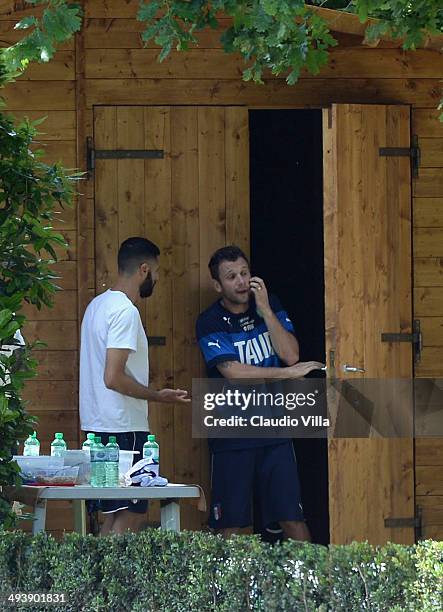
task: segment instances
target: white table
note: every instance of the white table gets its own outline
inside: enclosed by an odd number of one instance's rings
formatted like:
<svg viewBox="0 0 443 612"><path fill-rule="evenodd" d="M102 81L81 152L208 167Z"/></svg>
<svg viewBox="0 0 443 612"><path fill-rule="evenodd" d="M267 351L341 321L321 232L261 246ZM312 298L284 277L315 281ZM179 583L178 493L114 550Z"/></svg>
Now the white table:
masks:
<svg viewBox="0 0 443 612"><path fill-rule="evenodd" d="M74 510L74 530L84 535L86 534L86 517L85 500L110 499L152 499L161 500L161 528L180 532L180 511L179 500L186 498L200 498L202 492L198 486L171 483L163 487L111 487L101 488L82 485L67 487L33 487L25 485L21 488L28 491L32 489L38 489L34 506L34 512L33 535L45 530L47 500L69 500L73 502Z"/></svg>

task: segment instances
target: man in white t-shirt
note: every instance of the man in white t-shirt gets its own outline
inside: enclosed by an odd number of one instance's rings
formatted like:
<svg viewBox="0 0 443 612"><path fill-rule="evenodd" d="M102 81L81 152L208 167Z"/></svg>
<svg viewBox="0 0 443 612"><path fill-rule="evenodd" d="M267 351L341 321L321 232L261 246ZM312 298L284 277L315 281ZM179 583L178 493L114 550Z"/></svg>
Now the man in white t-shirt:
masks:
<svg viewBox="0 0 443 612"><path fill-rule="evenodd" d="M176 389L152 390L149 385L148 341L135 303L150 296L158 277L158 257L160 252L157 246L148 240L140 237L132 237L122 242L118 255L118 278L113 288L94 298L87 307L82 324L80 362L80 417L82 430L101 436L103 445L107 443L110 435L116 436L120 448L126 450L139 450L141 459L143 446L149 432L148 417L148 401L171 403L188 403L187 391ZM141 528L146 518L147 502L127 500L101 500L100 507L105 516L101 531L102 536L110 532L121 533L129 529L136 531Z"/></svg>

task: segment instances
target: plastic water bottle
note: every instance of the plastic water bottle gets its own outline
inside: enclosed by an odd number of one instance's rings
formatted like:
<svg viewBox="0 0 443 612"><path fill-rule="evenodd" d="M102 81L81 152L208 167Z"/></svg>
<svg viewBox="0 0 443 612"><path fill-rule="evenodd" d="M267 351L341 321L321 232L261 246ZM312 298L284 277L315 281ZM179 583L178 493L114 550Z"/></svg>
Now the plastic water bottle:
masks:
<svg viewBox="0 0 443 612"><path fill-rule="evenodd" d="M35 431L25 440L24 445L23 456L39 456L40 447L40 443L36 436L37 436Z"/></svg>
<svg viewBox="0 0 443 612"><path fill-rule="evenodd" d="M54 457L63 457L63 451L67 450L67 445L64 439L63 438L63 433L55 433L55 438L53 442L51 444L51 456Z"/></svg>
<svg viewBox="0 0 443 612"><path fill-rule="evenodd" d="M95 439L95 434L93 433L88 433L87 436L87 440L83 443L82 448L83 451L87 451L88 452L90 458L90 452L91 448L94 443Z"/></svg>
<svg viewBox="0 0 443 612"><path fill-rule="evenodd" d="M153 462L159 464L159 447L158 443L156 443L155 439L155 435L149 434L147 437L147 441L143 447L143 458L146 459L152 458Z"/></svg>
<svg viewBox="0 0 443 612"><path fill-rule="evenodd" d="M90 484L91 478L91 448L95 441L95 433L87 433L87 440L83 443L82 448L83 451L86 451L89 459L89 463L85 469L84 474L85 484Z"/></svg>
<svg viewBox="0 0 443 612"><path fill-rule="evenodd" d="M100 436L96 437L90 451L91 459L91 486L96 487L105 487L106 485L105 465L106 457L106 453L105 446L102 444Z"/></svg>
<svg viewBox="0 0 443 612"><path fill-rule="evenodd" d="M107 487L119 487L119 446L116 441L116 436L109 436L109 441L105 448L106 448L105 477L106 484L104 485Z"/></svg>

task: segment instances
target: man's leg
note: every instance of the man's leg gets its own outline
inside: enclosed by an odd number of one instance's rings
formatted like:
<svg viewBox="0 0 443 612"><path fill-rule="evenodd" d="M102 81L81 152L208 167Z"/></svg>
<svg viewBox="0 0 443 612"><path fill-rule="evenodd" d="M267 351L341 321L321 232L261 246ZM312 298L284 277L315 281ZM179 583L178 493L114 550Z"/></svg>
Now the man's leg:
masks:
<svg viewBox="0 0 443 612"><path fill-rule="evenodd" d="M295 456L291 442L281 444L271 445L262 447L258 456L258 464L256 472L256 489L258 493L264 527L272 523L278 522L283 530L284 539L292 539L302 541L310 541L310 534L304 519L300 496L300 489Z"/></svg>
<svg viewBox="0 0 443 612"><path fill-rule="evenodd" d="M242 533L252 524L252 513L251 508L253 479L255 459L255 448L245 450L230 450L213 453L211 457L211 500L209 522L209 526L225 538Z"/></svg>
<svg viewBox="0 0 443 612"><path fill-rule="evenodd" d="M251 528L248 527L244 528L237 528L233 527L235 528L228 528L217 530L216 533L222 535L223 539L228 539L234 535L250 535L252 532Z"/></svg>
<svg viewBox="0 0 443 612"><path fill-rule="evenodd" d="M123 533L128 530L136 532L143 528L147 522L146 514L148 505L146 500L139 500L134 503L132 499L126 500L101 500L100 507L102 508L104 520L100 530L100 537L111 533ZM114 434L121 449L138 451L140 457L143 449L143 445L146 440L147 432L122 432ZM102 440L108 441L110 435L114 435L107 433L102 433Z"/></svg>
<svg viewBox="0 0 443 612"><path fill-rule="evenodd" d="M124 533L129 530L133 532L137 532L141 530L146 524L146 514L137 513L126 510L122 510L115 513L115 517L111 528L109 533L119 534Z"/></svg>
<svg viewBox="0 0 443 612"><path fill-rule="evenodd" d="M112 512L114 513L107 513L102 515L103 517L103 522L100 528L99 536L103 536L107 535L111 532L115 517L116 517L117 512Z"/></svg>
<svg viewBox="0 0 443 612"><path fill-rule="evenodd" d="M305 522L303 521L280 521L280 525L283 531L284 539L292 539L300 541L305 541L310 542L311 538L309 530Z"/></svg>

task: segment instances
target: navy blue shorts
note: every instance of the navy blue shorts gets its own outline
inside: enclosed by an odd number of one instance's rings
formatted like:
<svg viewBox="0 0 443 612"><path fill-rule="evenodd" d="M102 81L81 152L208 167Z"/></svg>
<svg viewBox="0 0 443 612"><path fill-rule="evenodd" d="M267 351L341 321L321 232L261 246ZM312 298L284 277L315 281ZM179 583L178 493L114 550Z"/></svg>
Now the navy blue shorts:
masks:
<svg viewBox="0 0 443 612"><path fill-rule="evenodd" d="M106 445L109 440L109 436L115 436L118 444L121 450L130 450L139 451L139 455L134 455L133 464L143 458L143 446L147 439L148 432L136 431L138 432L111 433L113 432L94 432L95 436L100 436L103 444ZM99 500L96 502L88 503L88 512L100 510L104 513L111 513L126 509L131 512L143 514L147 512L148 504L147 500L118 499L120 500Z"/></svg>
<svg viewBox="0 0 443 612"><path fill-rule="evenodd" d="M300 489L295 455L292 442L286 442L282 444L269 445L242 450L221 451L212 454L211 499L209 526L214 529L239 528L250 526L253 522L252 511L254 497L259 510L261 527L265 528L272 523L283 521L305 521L300 498Z"/></svg>

